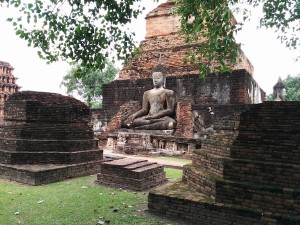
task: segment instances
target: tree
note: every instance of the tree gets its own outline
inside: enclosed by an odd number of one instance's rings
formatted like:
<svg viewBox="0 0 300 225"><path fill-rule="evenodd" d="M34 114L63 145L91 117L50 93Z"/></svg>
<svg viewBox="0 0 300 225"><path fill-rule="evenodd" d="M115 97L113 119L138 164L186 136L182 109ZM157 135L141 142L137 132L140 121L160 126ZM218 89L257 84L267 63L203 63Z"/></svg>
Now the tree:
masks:
<svg viewBox="0 0 300 225"><path fill-rule="evenodd" d="M115 49L118 60L127 60L131 55L134 49L133 33L124 27L128 24L142 12L141 0L51 0L45 2L41 0L0 0L0 5L14 6L20 10L20 18L9 18L15 28L17 36L28 41L28 45L39 48L38 55L50 62L56 61L60 59L72 62L79 62L83 67L95 70L105 68L105 60ZM240 46L236 45L233 34L241 29L242 23L234 24L232 11L242 11L244 15L244 20L250 18L247 8L248 4L255 7L262 4L264 15L260 22L260 26L276 28L282 41L290 48L299 48L300 44L299 38L300 26L300 0L267 0L262 2L257 0L174 0L177 4L177 9L173 12L180 17L181 25L181 33L185 35L187 43L194 43L201 35L207 42L188 54L186 61L199 64L200 73L205 75L212 70L223 71L230 70L230 64L234 64L238 58Z"/></svg>
<svg viewBox="0 0 300 225"><path fill-rule="evenodd" d="M260 27L275 28L279 38L289 48L300 48L300 43L299 39L300 27L299 21L300 17L300 0L268 0L264 1L256 0L192 0L176 0L177 5L176 14L180 16L181 28L181 33L186 36L186 42L191 44L196 41L201 37L207 40L203 45L188 54L187 61L194 63L198 62L199 68L202 73L207 74L213 70L221 72L230 70L231 65L236 63L241 50L239 45L235 44L234 33L239 31L242 27L244 21L251 18L251 11L248 10L249 6L257 7L262 5L263 16L260 22ZM239 23L233 20L233 12L238 12L243 14L243 21Z"/></svg>
<svg viewBox="0 0 300 225"><path fill-rule="evenodd" d="M300 74L296 75L298 76L292 76L288 75L288 77L284 80L283 81L284 86L285 84L286 92L286 100L289 101L300 101Z"/></svg>
<svg viewBox="0 0 300 225"><path fill-rule="evenodd" d="M284 85L286 90L286 94L285 99L287 101L300 101L300 74L299 74L295 76L288 75L287 78L282 81ZM271 94L267 96L267 100L269 101L273 101L274 99L274 98L273 94Z"/></svg>
<svg viewBox="0 0 300 225"><path fill-rule="evenodd" d="M92 108L100 108L101 106L100 101L102 97L102 88L103 84L111 83L115 78L118 72L118 70L111 62L105 61L105 67L102 71L98 70L95 71L91 69L83 67L79 65L74 66L63 78L63 80L60 85L60 87L66 87L67 94L73 95L74 92L84 99L88 106Z"/></svg>

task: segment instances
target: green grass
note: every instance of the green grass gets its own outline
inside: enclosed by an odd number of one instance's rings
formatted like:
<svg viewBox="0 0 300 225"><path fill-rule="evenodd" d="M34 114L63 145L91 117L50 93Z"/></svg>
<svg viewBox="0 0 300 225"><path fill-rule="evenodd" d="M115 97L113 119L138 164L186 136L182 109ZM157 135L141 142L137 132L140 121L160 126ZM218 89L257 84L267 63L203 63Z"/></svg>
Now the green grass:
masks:
<svg viewBox="0 0 300 225"><path fill-rule="evenodd" d="M183 171L179 169L165 168L166 176L168 179L173 180L180 180L182 178L183 172Z"/></svg>
<svg viewBox="0 0 300 225"><path fill-rule="evenodd" d="M174 157L169 157L161 156L156 158L158 159L170 161L177 162L185 163L187 164L192 163L192 160L178 158Z"/></svg>
<svg viewBox="0 0 300 225"><path fill-rule="evenodd" d="M133 192L120 189L106 187L93 184L97 177L94 175L81 178L73 179L41 186L33 186L23 185L18 183L0 179L0 225L7 225L21 224L32 225L90 225L96 225L100 220L107 222L104 224L121 225L149 225L156 224L171 225L179 224L164 218L155 216L147 212L147 192ZM174 177L178 177L178 171L172 171L172 169L167 169L167 176Z"/></svg>

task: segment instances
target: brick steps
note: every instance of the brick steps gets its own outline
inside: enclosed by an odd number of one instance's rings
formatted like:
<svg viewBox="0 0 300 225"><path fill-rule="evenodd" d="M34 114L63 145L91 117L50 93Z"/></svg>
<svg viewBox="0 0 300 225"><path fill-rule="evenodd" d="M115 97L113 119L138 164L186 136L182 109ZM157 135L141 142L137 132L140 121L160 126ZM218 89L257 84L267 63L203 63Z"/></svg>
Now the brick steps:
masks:
<svg viewBox="0 0 300 225"><path fill-rule="evenodd" d="M107 174L101 174L101 173L97 175L97 179L95 182L96 184L122 188L127 189L129 189L137 191L143 191L148 190L154 187L160 186L166 182L165 174L160 173L152 176L148 178L138 179L136 179L128 177L122 177L122 179L118 176L111 175Z"/></svg>
<svg viewBox="0 0 300 225"><path fill-rule="evenodd" d="M103 151L98 149L89 150L72 152L48 152L44 151L38 152L14 152L10 151L0 150L0 162L4 164L47 164L69 164L86 162L95 160L96 159L103 159Z"/></svg>
<svg viewBox="0 0 300 225"><path fill-rule="evenodd" d="M199 192L204 195L208 198L213 199L215 199L216 189L216 185L214 177L206 171L202 170L199 168L192 165L186 165L184 166L183 175L183 179L186 183Z"/></svg>
<svg viewBox="0 0 300 225"><path fill-rule="evenodd" d="M91 139L81 139L65 140L59 139L61 140L50 140L28 139L6 138L0 138L0 149L5 150L27 152L25 151L34 152L47 151L60 152L67 151L65 152L80 151L88 150L92 149L97 148L97 140Z"/></svg>
<svg viewBox="0 0 300 225"><path fill-rule="evenodd" d="M279 163L272 162L256 161L240 159L235 159L225 158L224 161L224 179L235 181L248 182L254 182L259 185L269 185L280 186L284 185L284 187L289 188L299 188L300 180L300 165Z"/></svg>
<svg viewBox="0 0 300 225"><path fill-rule="evenodd" d="M228 224L229 225L236 224L251 225L253 224L258 225L277 224L294 225L299 223L300 219L275 215L258 209L253 210L249 208L236 207L236 206L228 204L217 204L210 200L204 195L196 190L187 183L181 181L164 188L158 188L154 190L151 190L148 196L148 208L150 213L161 214L182 219L191 222L190 224L213 225L211 224L222 225Z"/></svg>
<svg viewBox="0 0 300 225"><path fill-rule="evenodd" d="M192 202L186 199L179 199L166 193L157 192L151 193L149 211L164 214L169 216L172 212L179 217L184 218L198 224L240 224L295 225L300 224L300 138L300 102L268 102L262 104L254 105L239 115L240 126L228 133L231 138L219 132L217 136L203 141L201 150L197 150L192 165L185 166L183 180L188 185L204 195L204 199L213 200L207 204L202 201ZM221 172L222 166L218 166L218 160L223 166L223 172L221 176L217 171ZM190 210L181 213L182 205ZM229 156L225 155L224 147L228 149Z"/></svg>
<svg viewBox="0 0 300 225"><path fill-rule="evenodd" d="M0 136L3 138L18 138L22 137L22 139L33 139L48 140L55 139L53 140L67 139L65 140L72 139L77 139L90 138L93 133L86 124L61 124L57 123L47 124L21 124L16 125L11 125L10 127L6 127L4 132L4 130L0 128ZM47 132L44 131L47 130Z"/></svg>
<svg viewBox="0 0 300 225"><path fill-rule="evenodd" d="M159 188L150 191L148 198L148 209L150 213L169 216L174 218L175 217L190 222L189 224L214 225L232 225L234 224L241 225L296 225L300 224L300 217L297 215L293 215L285 216L277 213L273 213L268 210L264 211L263 210L236 206L236 205L215 203L209 200L187 184L182 182L178 182L162 190Z"/></svg>
<svg viewBox="0 0 300 225"><path fill-rule="evenodd" d="M193 158L193 162L192 160L193 165L210 172L211 173L217 176L223 176L223 163L224 157L221 157L217 155L211 154L208 153L204 151L200 151L199 153L194 155Z"/></svg>
<svg viewBox="0 0 300 225"><path fill-rule="evenodd" d="M92 175L100 171L100 166L101 160L97 161L93 161L81 163L73 164L49 165L18 165L0 164L0 178L12 180L22 183L33 185L39 185L46 184L72 178L85 176Z"/></svg>
<svg viewBox="0 0 300 225"><path fill-rule="evenodd" d="M246 145L247 144L240 144L239 142L231 148L231 157L237 159L243 159L256 160L258 159L262 161L270 162L293 163L298 163L300 160L300 143L296 144L283 146L275 142L271 145L271 144L267 146L265 145L261 145L254 143ZM299 136L299 140L300 142L300 138Z"/></svg>
<svg viewBox="0 0 300 225"><path fill-rule="evenodd" d="M138 191L146 190L160 185L166 182L167 180L165 177L164 167L163 166L153 162L148 162L147 160L143 160L130 158L124 158L106 162L101 163L101 172L97 175L97 179L94 183L118 187L126 188Z"/></svg>
<svg viewBox="0 0 300 225"><path fill-rule="evenodd" d="M213 136L207 139L203 140L200 153L201 152L207 152L207 153L222 157L229 157L230 155L230 149L234 140L233 136L231 135L225 134L227 135L219 135Z"/></svg>
<svg viewBox="0 0 300 225"><path fill-rule="evenodd" d="M259 209L263 211L267 211L275 212L282 215L289 216L300 216L300 189L290 189L281 187L271 186L266 185L262 186L251 183L234 182L226 180L218 180L216 183L216 203L221 203L233 205L237 207L250 208L255 209Z"/></svg>
<svg viewBox="0 0 300 225"><path fill-rule="evenodd" d="M103 151L98 148L98 141L94 138L92 129L89 124L90 112L89 108L82 102L73 98L54 93L26 91L15 93L5 102L4 122L0 129L0 177L6 178L31 185L40 185L63 180L68 178L85 176L100 173L100 164L103 158Z"/></svg>

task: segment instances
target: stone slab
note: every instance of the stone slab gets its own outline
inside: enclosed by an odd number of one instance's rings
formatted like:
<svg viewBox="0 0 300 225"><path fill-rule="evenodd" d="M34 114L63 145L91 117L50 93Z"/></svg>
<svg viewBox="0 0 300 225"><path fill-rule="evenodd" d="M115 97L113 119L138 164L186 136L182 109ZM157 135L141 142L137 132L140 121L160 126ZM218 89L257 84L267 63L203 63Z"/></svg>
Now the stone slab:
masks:
<svg viewBox="0 0 300 225"><path fill-rule="evenodd" d="M49 165L51 164L44 165L14 165L0 164L0 178L7 179L31 185L40 185L60 181L71 178L80 177L89 175L96 174L100 171L100 166L101 160L95 161L85 163L65 165Z"/></svg>
<svg viewBox="0 0 300 225"><path fill-rule="evenodd" d="M146 162L147 160L138 159L126 158L121 158L123 159L112 160L114 161L105 162L101 165L106 166L106 165L110 166L121 167L125 167L133 164L142 162Z"/></svg>

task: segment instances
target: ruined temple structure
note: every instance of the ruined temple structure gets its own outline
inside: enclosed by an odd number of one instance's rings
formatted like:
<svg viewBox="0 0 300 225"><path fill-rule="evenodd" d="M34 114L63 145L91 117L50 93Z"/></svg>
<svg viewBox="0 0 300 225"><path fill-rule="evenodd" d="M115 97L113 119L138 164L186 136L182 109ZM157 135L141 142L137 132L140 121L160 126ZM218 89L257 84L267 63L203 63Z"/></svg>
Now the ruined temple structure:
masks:
<svg viewBox="0 0 300 225"><path fill-rule="evenodd" d="M190 64L184 64L184 60L189 50L195 49L206 42L205 38L200 38L198 42L190 44L185 44L185 37L178 34L180 23L178 18L172 14L172 10L175 4L174 0L168 0L146 15L146 37L140 44L139 51L131 61L126 65L122 69L119 76L119 80L129 80L127 79L135 80L143 78L150 78L152 69L157 65L159 57L161 57L162 63L166 68L167 76L179 76L191 74L198 74L198 68L197 64L192 65ZM243 53L239 57L239 62L233 66L234 71L241 69L246 71L251 74L253 73L253 66ZM233 18L233 23L237 23L236 22Z"/></svg>
<svg viewBox="0 0 300 225"><path fill-rule="evenodd" d="M300 225L300 167L300 102L278 102L274 101L259 104L218 106L214 107L216 134L203 141L201 148L194 151L192 164L184 166L184 174L181 181L168 187L154 190L149 193L148 200L149 212L157 214L166 215L183 219L192 224L216 224L220 225L227 224L239 224L244 225L248 224L263 225ZM227 117L223 112L228 111Z"/></svg>
<svg viewBox="0 0 300 225"><path fill-rule="evenodd" d="M263 102L265 93L252 77L253 67L245 56L241 54L239 63L233 66L233 73L211 74L204 78L200 78L196 65L184 64L184 58L187 52L205 42L201 38L199 43L191 45L186 44L183 37L178 34L179 24L178 19L171 14L175 2L168 0L146 15L146 38L140 45L140 51L120 72L119 78L110 84L104 85L103 90L103 109L93 111L92 120L97 127L101 146L110 148L116 151L132 154L149 152L154 148L173 150L183 152L189 152L200 146L199 139L213 130L212 123L212 114L209 110L210 104L250 104ZM140 108L142 97L144 92L153 88L151 74L158 63L160 56L166 77L166 88L174 91L176 102L176 116L177 126L174 131L162 133L153 131L149 137L132 131L120 130L121 122L133 112ZM201 116L192 108L200 104L207 104L207 108L203 112Z"/></svg>
<svg viewBox="0 0 300 225"><path fill-rule="evenodd" d="M17 79L12 73L14 69L10 64L6 62L0 61L0 83L1 87L0 92L0 124L3 123L4 108L4 104L5 102L11 94L18 92L20 89L20 88L16 83Z"/></svg>
<svg viewBox="0 0 300 225"><path fill-rule="evenodd" d="M284 101L286 96L286 91L285 86L282 81L281 78L280 76L277 82L273 87L274 102L275 101Z"/></svg>
<svg viewBox="0 0 300 225"><path fill-rule="evenodd" d="M173 1L166 1L147 15L147 37L141 44L141 52L132 59L123 69L118 80L103 86L103 109L93 112L94 121L103 125L98 137L101 148L129 154L138 154L162 149L185 152L192 157L192 164L185 166L182 180L174 184L162 186L150 191L148 198L148 212L186 220L190 224L207 224L276 225L300 225L300 200L299 181L300 173L299 167L300 161L300 103L279 101L271 102L264 102L265 94L253 78L251 63L241 54L241 62L234 66L232 73L210 74L205 78L200 78L195 67L182 64L184 55L191 46L184 44L183 38L177 35L178 21L169 13L174 5ZM121 129L122 122L140 108L143 93L153 87L151 76L152 70L157 65L159 54L167 72L166 89L173 90L176 100L175 112L176 126L173 130L158 131L154 130Z"/></svg>
<svg viewBox="0 0 300 225"><path fill-rule="evenodd" d="M100 172L100 164L103 158L103 152L98 147L97 142L94 138L92 129L88 124L90 113L89 108L82 102L73 98L54 93L25 91L12 94L6 102L4 108L4 124L0 126L0 177L31 185L39 185L63 180L68 178L84 176Z"/></svg>

